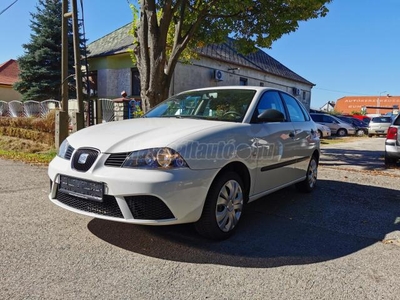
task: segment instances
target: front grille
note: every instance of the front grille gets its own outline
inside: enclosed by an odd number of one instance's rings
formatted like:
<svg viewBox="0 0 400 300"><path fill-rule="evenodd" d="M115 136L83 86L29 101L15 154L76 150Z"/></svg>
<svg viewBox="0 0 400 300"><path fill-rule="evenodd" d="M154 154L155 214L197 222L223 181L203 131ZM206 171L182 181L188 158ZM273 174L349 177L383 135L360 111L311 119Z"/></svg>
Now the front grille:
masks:
<svg viewBox="0 0 400 300"><path fill-rule="evenodd" d="M120 218L124 218L114 196L104 195L103 202L98 202L84 199L77 197L61 192L57 192L56 199L62 203L73 208L83 211L97 214L106 216Z"/></svg>
<svg viewBox="0 0 400 300"><path fill-rule="evenodd" d="M70 160L72 156L72 154L75 149L70 145L69 145L67 149L64 157L65 159Z"/></svg>
<svg viewBox="0 0 400 300"><path fill-rule="evenodd" d="M96 160L99 153L99 151L94 149L89 149L81 148L83 149L78 149L73 156L73 158L71 164L73 169L84 172L88 171Z"/></svg>
<svg viewBox="0 0 400 300"><path fill-rule="evenodd" d="M105 163L106 166L119 167L121 167L126 159L130 153L131 152L125 152L123 153L117 153L111 154L108 158Z"/></svg>
<svg viewBox="0 0 400 300"><path fill-rule="evenodd" d="M172 213L163 201L158 198L154 196L129 196L125 198L126 202L130 209L132 214L135 219L158 220L175 218Z"/></svg>

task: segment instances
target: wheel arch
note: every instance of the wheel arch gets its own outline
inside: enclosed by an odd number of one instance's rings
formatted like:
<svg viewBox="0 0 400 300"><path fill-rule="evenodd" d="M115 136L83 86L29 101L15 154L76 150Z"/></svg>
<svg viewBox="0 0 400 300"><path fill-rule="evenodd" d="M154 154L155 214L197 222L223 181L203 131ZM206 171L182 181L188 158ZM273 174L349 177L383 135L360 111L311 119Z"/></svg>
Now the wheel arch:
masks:
<svg viewBox="0 0 400 300"><path fill-rule="evenodd" d="M348 135L348 130L346 128L340 127L342 128L337 129L336 134L337 136L340 131L344 131L345 132L344 136Z"/></svg>
<svg viewBox="0 0 400 300"><path fill-rule="evenodd" d="M318 164L319 162L320 156L320 152L317 150L315 150L312 155L313 157L314 155L317 161Z"/></svg>
<svg viewBox="0 0 400 300"><path fill-rule="evenodd" d="M250 173L246 165L241 162L231 162L222 168L217 174L214 179L215 180L219 175L224 173L230 171L237 173L241 178L243 182L245 190L246 190L245 202L247 202L249 197L250 190L251 184L251 178Z"/></svg>

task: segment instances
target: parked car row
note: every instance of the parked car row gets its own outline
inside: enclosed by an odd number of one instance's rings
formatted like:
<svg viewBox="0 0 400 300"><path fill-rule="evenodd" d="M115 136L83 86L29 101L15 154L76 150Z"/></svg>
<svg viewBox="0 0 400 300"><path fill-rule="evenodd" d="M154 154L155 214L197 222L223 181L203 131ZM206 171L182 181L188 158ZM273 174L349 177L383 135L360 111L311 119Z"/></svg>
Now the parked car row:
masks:
<svg viewBox="0 0 400 300"><path fill-rule="evenodd" d="M357 136L361 136L365 134L368 134L368 124L361 120L350 116L344 116L340 115L342 116L336 116L341 120L353 125L355 127Z"/></svg>
<svg viewBox="0 0 400 300"><path fill-rule="evenodd" d="M383 135L387 135L388 129L392 122L392 118L389 116L381 116L370 118L366 117L364 118L368 123L361 120L362 116L357 117L348 115L333 115L321 113L311 113L311 119L318 124L323 125L329 128L332 135L342 136L353 135L361 136L364 135L368 135L369 137ZM320 137L324 138L328 136L323 134L322 130L318 129Z"/></svg>
<svg viewBox="0 0 400 300"><path fill-rule="evenodd" d="M314 122L321 124L330 128L332 135L343 136L356 134L356 129L353 125L346 122L340 119L335 116L327 114L315 113L311 113L310 115Z"/></svg>

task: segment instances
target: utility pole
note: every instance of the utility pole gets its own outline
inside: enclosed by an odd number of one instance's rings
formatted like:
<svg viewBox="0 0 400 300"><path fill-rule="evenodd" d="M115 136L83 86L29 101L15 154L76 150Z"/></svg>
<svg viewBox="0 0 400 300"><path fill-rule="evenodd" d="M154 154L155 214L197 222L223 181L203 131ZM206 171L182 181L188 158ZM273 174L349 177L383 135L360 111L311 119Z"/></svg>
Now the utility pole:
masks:
<svg viewBox="0 0 400 300"><path fill-rule="evenodd" d="M73 37L74 62L75 66L75 76L76 88L78 107L78 111L73 113L72 118L72 131L74 132L84 128L84 109L83 102L82 79L81 60L79 40L79 32L77 8L77 0L72 0L72 11L68 12L69 0L62 0L62 48L61 67L62 71L61 82L61 109L56 112L55 144L57 149L58 149L62 142L69 134L69 126L68 103L69 98L68 87L68 79L70 75L68 73L68 20L72 17Z"/></svg>

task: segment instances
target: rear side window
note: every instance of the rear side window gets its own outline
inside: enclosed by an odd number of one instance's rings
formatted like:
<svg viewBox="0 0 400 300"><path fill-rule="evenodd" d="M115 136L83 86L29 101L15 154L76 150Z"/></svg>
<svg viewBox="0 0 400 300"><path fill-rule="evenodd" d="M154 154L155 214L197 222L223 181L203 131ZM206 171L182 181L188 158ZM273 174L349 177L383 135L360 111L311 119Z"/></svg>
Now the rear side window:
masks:
<svg viewBox="0 0 400 300"><path fill-rule="evenodd" d="M322 115L316 114L312 114L311 117L313 120L313 121L318 122L322 122Z"/></svg>
<svg viewBox="0 0 400 300"><path fill-rule="evenodd" d="M334 120L331 116L323 115L322 120L323 118L323 122L328 123L334 123Z"/></svg>
<svg viewBox="0 0 400 300"><path fill-rule="evenodd" d="M389 117L374 117L373 119L372 117L372 122L377 123L391 123L391 118Z"/></svg>
<svg viewBox="0 0 400 300"><path fill-rule="evenodd" d="M290 96L284 93L281 93L282 96L286 104L286 106L288 110L290 118L292 122L303 122L307 120L308 122L309 118L307 113L305 116L305 112L301 107L298 101Z"/></svg>

